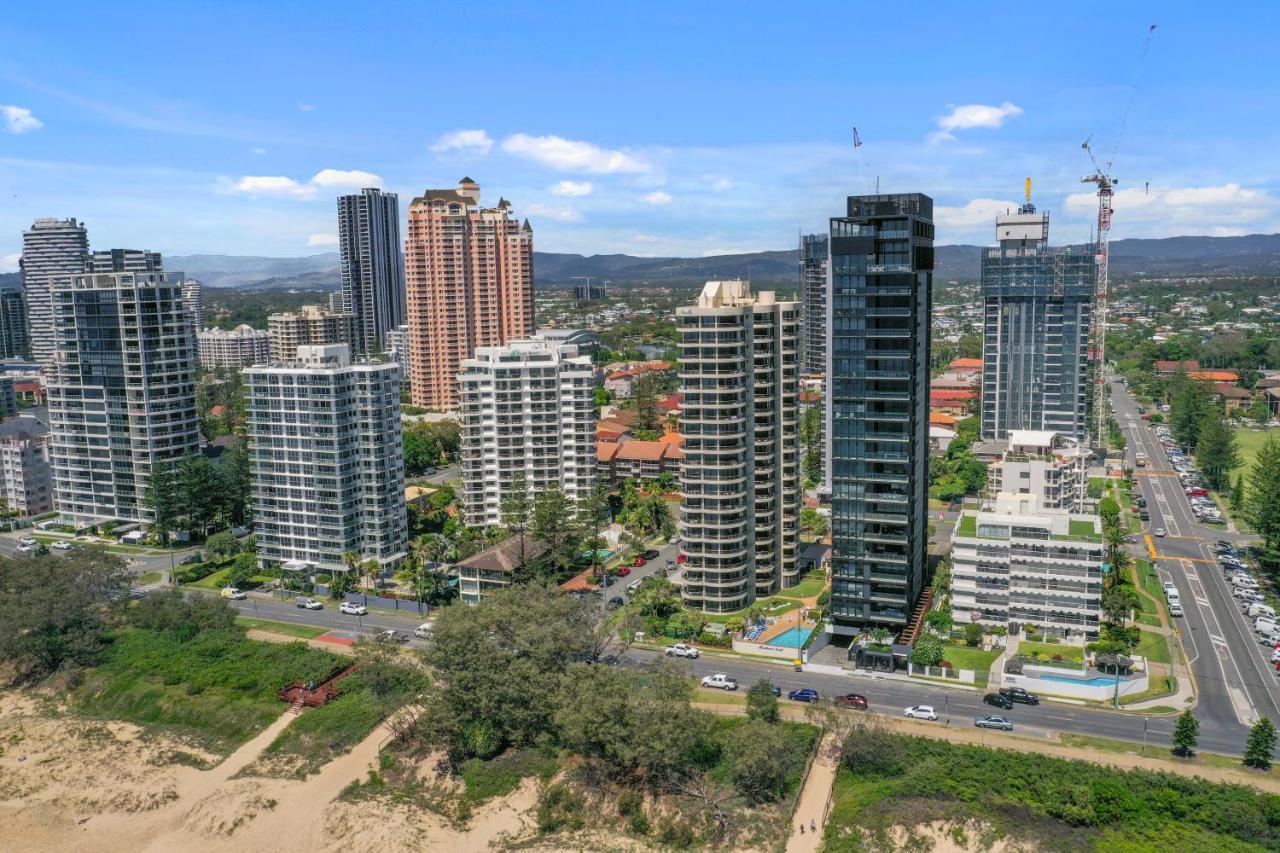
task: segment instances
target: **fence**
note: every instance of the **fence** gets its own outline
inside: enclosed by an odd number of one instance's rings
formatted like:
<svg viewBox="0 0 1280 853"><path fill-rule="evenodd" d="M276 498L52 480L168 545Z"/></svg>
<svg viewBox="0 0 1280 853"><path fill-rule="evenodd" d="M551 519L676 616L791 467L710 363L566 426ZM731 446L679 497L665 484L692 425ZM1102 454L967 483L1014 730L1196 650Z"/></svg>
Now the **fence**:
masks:
<svg viewBox="0 0 1280 853"><path fill-rule="evenodd" d="M380 596L375 594L368 594L360 590L353 590L347 594L347 600L365 604L371 607L399 610L425 615L429 611L429 607L424 603L416 601ZM329 587L324 584L315 584L311 596L329 596ZM274 592L282 600L290 599L300 594L292 591L281 589Z"/></svg>
<svg viewBox="0 0 1280 853"><path fill-rule="evenodd" d="M917 665L908 662L908 675L913 676L935 678L956 681L957 683L972 684L976 683L976 670L959 670L934 666Z"/></svg>

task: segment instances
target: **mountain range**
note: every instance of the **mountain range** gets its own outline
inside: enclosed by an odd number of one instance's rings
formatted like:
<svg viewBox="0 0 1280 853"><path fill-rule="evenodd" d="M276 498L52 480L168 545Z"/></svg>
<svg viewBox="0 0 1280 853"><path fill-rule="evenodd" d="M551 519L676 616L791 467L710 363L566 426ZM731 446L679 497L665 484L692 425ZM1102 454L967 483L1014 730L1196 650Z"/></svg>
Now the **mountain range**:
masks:
<svg viewBox="0 0 1280 853"><path fill-rule="evenodd" d="M535 283L539 288L571 286L587 277L619 287L652 285L697 287L709 279L745 277L762 286L796 284L798 252L793 249L692 258L672 257L641 257L622 254L592 255L534 252ZM1122 239L1111 243L1112 276L1280 276L1280 234L1232 237L1186 236L1158 239ZM336 290L340 281L339 256L335 251L299 257L263 257L207 254L165 255L165 266L216 288ZM973 281L978 279L982 246L938 245L935 254L935 279L942 281ZM17 273L0 274L0 287L17 285Z"/></svg>

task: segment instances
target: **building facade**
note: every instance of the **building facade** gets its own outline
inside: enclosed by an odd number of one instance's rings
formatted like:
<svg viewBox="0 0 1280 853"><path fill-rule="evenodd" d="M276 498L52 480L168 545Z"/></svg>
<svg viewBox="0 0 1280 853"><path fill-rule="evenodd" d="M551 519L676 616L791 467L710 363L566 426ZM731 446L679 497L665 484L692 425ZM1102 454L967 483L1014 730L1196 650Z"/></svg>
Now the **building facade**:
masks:
<svg viewBox="0 0 1280 853"><path fill-rule="evenodd" d="M26 304L20 287L0 288L0 358L24 358L27 354L30 345L28 336Z"/></svg>
<svg viewBox="0 0 1280 853"><path fill-rule="evenodd" d="M681 552L686 558L682 596L686 605L710 612L732 612L797 583L800 495L798 424L800 304L777 301L773 292L751 293L749 285L741 281L707 282L695 305L677 308L675 321L680 334L683 453L680 476L682 498L680 512Z"/></svg>
<svg viewBox="0 0 1280 853"><path fill-rule="evenodd" d="M272 338L269 332L253 328L245 323L230 331L218 329L201 330L197 334L199 361L206 370L222 368L236 370L246 366L265 363L270 360Z"/></svg>
<svg viewBox="0 0 1280 853"><path fill-rule="evenodd" d="M500 525L502 503L521 473L531 497L555 482L575 502L589 494L596 479L594 377L590 357L579 354L576 347L537 339L513 341L505 346L477 348L474 357L464 360L457 380L460 388L462 503L465 521L470 526Z"/></svg>
<svg viewBox="0 0 1280 853"><path fill-rule="evenodd" d="M27 313L26 326L34 362L43 365L50 363L54 356L53 285L58 282L69 282L70 277L84 272L89 252L89 244L86 225L74 219L39 218L35 220L31 228L23 233L23 248L20 264L22 291Z"/></svg>
<svg viewBox="0 0 1280 853"><path fill-rule="evenodd" d="M465 177L456 190L428 190L410 204L405 248L410 386L413 404L437 410L451 410L457 406L457 377L463 361L471 357L477 348L498 346L534 334L532 230L527 220L522 224L512 215L510 203L503 198L494 209L480 207L480 185Z"/></svg>
<svg viewBox="0 0 1280 853"><path fill-rule="evenodd" d="M0 494L6 509L25 517L46 513L53 509L53 488L48 456L48 428L35 417L6 417L0 424Z"/></svg>
<svg viewBox="0 0 1280 853"><path fill-rule="evenodd" d="M155 515L145 502L146 485L153 471L200 450L195 397L195 347L182 294L180 273L142 272L87 272L53 284L55 352L48 383L50 430L49 456L53 472L55 507L70 524L94 524L109 520L151 523Z"/></svg>
<svg viewBox="0 0 1280 853"><path fill-rule="evenodd" d="M864 628L902 629L926 583L931 292L933 261L933 199L921 194L849 196L846 215L830 220L830 294L828 304L827 428L831 495L832 587L830 611L836 632L851 633Z"/></svg>
<svg viewBox="0 0 1280 853"><path fill-rule="evenodd" d="M983 439L1004 439L1011 430L1049 430L1084 441L1088 439L1090 397L1089 334L1098 270L1093 250L1048 246L1049 217L1028 201L1016 214L997 217L998 247L983 249L981 265L981 288L984 312L984 338L981 410Z"/></svg>
<svg viewBox="0 0 1280 853"><path fill-rule="evenodd" d="M385 569L395 569L407 556L408 538L399 402L400 372L396 364L352 362L347 345L300 346L293 361L249 367L242 371L248 394L248 434L259 565L280 565L297 571L348 572L344 554L355 551L361 563L372 559Z"/></svg>
<svg viewBox="0 0 1280 853"><path fill-rule="evenodd" d="M194 279L186 279L183 284L183 294L184 302L191 317L193 330L197 333L205 329L205 317L203 287L199 281Z"/></svg>
<svg viewBox="0 0 1280 853"><path fill-rule="evenodd" d="M270 339L270 351L272 360L293 360L299 346L321 346L339 344L353 346L357 335L356 315L348 312L338 312L315 305L304 305L298 311L272 314L268 318L268 331Z"/></svg>
<svg viewBox="0 0 1280 853"><path fill-rule="evenodd" d="M802 364L803 374L825 374L827 358L827 331L826 314L828 275L829 238L827 234L811 234L801 236L799 253L800 263L799 273L804 313L804 352Z"/></svg>
<svg viewBox="0 0 1280 853"><path fill-rule="evenodd" d="M367 188L358 193L338 197L339 246L343 305L355 317L355 333L351 349L356 355L380 352L385 334L406 321L406 294L397 195L374 188Z"/></svg>

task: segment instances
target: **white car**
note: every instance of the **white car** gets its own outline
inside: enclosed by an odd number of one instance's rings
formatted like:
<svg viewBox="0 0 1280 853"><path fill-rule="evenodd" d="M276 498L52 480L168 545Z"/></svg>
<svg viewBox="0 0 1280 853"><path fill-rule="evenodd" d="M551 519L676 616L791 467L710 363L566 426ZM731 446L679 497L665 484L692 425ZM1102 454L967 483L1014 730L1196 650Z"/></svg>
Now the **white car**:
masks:
<svg viewBox="0 0 1280 853"><path fill-rule="evenodd" d="M679 643L669 646L667 646L664 651L665 655L693 659L699 658L699 650L684 643Z"/></svg>
<svg viewBox="0 0 1280 853"><path fill-rule="evenodd" d="M50 547L55 550L62 551L69 551L72 547L70 543L65 541L55 541Z"/></svg>
<svg viewBox="0 0 1280 853"><path fill-rule="evenodd" d="M904 709L904 717L934 721L938 720L938 715L936 711L932 706L924 705L916 705Z"/></svg>
<svg viewBox="0 0 1280 853"><path fill-rule="evenodd" d="M343 614L360 616L367 615L368 611L366 606L352 602L344 601L339 606L339 612Z"/></svg>
<svg viewBox="0 0 1280 853"><path fill-rule="evenodd" d="M318 610L323 609L323 603L313 598L303 598L299 597L295 603L297 607L309 610Z"/></svg>
<svg viewBox="0 0 1280 853"><path fill-rule="evenodd" d="M34 552L36 546L22 543L17 546L17 551L25 554Z"/></svg>
<svg viewBox="0 0 1280 853"><path fill-rule="evenodd" d="M738 684L736 680L722 673L719 673L702 678L701 686L705 688L714 688L729 691L737 690Z"/></svg>
<svg viewBox="0 0 1280 853"><path fill-rule="evenodd" d="M425 622L414 629L414 636L420 639L427 639L432 636L433 626L433 622Z"/></svg>
<svg viewBox="0 0 1280 853"><path fill-rule="evenodd" d="M247 598L247 594L239 589L234 587L226 587L221 590L221 597L226 599L235 600L243 600Z"/></svg>
<svg viewBox="0 0 1280 853"><path fill-rule="evenodd" d="M1166 537L1166 531L1163 527L1158 527L1153 530L1153 535L1156 537Z"/></svg>

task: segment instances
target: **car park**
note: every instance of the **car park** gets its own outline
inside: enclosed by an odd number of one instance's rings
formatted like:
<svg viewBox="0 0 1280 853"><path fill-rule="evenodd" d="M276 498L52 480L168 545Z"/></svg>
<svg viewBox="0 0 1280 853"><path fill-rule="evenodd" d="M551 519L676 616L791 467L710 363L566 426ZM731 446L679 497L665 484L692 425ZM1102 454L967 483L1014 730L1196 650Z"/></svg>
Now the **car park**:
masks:
<svg viewBox="0 0 1280 853"><path fill-rule="evenodd" d="M363 616L368 614L367 607L358 603L345 601L339 604L339 612L348 615L354 615Z"/></svg>
<svg viewBox="0 0 1280 853"><path fill-rule="evenodd" d="M1247 616L1255 618L1260 616L1264 616L1275 619L1275 610L1269 605L1260 602L1256 602L1249 605L1247 610L1245 611Z"/></svg>
<svg viewBox="0 0 1280 853"><path fill-rule="evenodd" d="M1012 700L998 693L987 693L983 698L983 703L1006 710L1012 709L1015 706Z"/></svg>
<svg viewBox="0 0 1280 853"><path fill-rule="evenodd" d="M723 673L706 676L701 681L701 687L708 688L721 689L727 691L736 691L738 688L738 682L734 679Z"/></svg>
<svg viewBox="0 0 1280 853"><path fill-rule="evenodd" d="M1013 723L1008 718L998 715L988 715L975 718L975 725L976 727L1009 731L1013 730Z"/></svg>
<svg viewBox="0 0 1280 853"><path fill-rule="evenodd" d="M1005 687L1000 689L999 693L1014 702L1031 705L1038 705L1040 701L1036 695L1020 687Z"/></svg>
<svg viewBox="0 0 1280 853"><path fill-rule="evenodd" d="M908 707L904 711L904 717L934 721L938 720L938 715L933 706L925 705L916 705Z"/></svg>
<svg viewBox="0 0 1280 853"><path fill-rule="evenodd" d="M1255 619L1253 630L1257 634L1268 637L1280 632L1280 625L1273 619L1266 617L1259 617Z"/></svg>
<svg viewBox="0 0 1280 853"><path fill-rule="evenodd" d="M788 699L794 701L808 703L820 701L820 694L815 690L811 688L803 688L790 691L787 695Z"/></svg>
<svg viewBox="0 0 1280 853"><path fill-rule="evenodd" d="M295 597L295 606L299 608L310 610L318 610L323 609L323 603L313 598L301 596Z"/></svg>
<svg viewBox="0 0 1280 853"><path fill-rule="evenodd" d="M837 706L859 710L867 710L869 706L866 697L855 693L833 696L833 701Z"/></svg>

